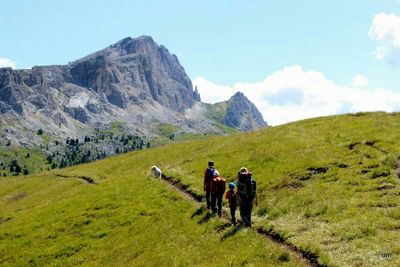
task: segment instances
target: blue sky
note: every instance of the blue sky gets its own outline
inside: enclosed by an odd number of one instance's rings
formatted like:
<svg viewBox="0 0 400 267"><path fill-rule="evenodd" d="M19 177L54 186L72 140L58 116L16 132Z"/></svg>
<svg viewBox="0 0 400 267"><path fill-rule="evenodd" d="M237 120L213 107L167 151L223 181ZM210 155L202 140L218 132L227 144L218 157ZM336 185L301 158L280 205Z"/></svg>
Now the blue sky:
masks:
<svg viewBox="0 0 400 267"><path fill-rule="evenodd" d="M379 88L400 93L399 66L384 57L378 59L377 53L379 30L373 39L369 33L376 15L381 13L400 16L400 0L346 0L324 1L319 0L233 1L183 0L167 1L127 1L117 0L111 1L7 0L2 0L0 7L0 64L15 64L16 68L24 68L36 65L64 64L108 46L127 36L136 37L142 35L149 35L177 55L191 79L202 78L210 83L201 83L235 88L242 83L259 83L275 73L288 67L300 66L303 72L314 71L323 74L325 78L339 86L354 87L353 78L358 75L366 81L365 90L371 90ZM279 93L293 102L293 97L287 91ZM275 103L281 103L281 100L274 98ZM394 29L399 26L394 22ZM391 36L390 31L386 36Z"/></svg>

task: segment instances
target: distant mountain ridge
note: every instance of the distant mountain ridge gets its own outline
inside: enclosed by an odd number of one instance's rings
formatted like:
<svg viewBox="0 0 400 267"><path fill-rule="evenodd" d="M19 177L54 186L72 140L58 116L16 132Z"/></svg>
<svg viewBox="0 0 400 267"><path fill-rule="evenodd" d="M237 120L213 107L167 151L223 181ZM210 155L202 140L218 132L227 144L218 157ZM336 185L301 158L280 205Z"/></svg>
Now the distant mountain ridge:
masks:
<svg viewBox="0 0 400 267"><path fill-rule="evenodd" d="M81 137L97 129L107 128L114 122L120 122L127 131L141 136L158 137L155 129L161 125L175 125L180 133L188 133L203 134L208 133L223 134L224 130L213 121L206 117L207 105L203 104L197 89L193 90L192 83L175 55L171 54L164 46L156 44L150 36L142 36L137 38L128 37L104 49L72 62L66 65L36 66L31 69L15 70L8 68L0 68L0 120L4 127L11 127L14 131L8 131L5 137L21 144L34 143L39 140L34 134L39 128L58 138ZM240 130L257 129L266 125L251 105L242 98L228 103L234 107L226 109L227 115L218 122Z"/></svg>

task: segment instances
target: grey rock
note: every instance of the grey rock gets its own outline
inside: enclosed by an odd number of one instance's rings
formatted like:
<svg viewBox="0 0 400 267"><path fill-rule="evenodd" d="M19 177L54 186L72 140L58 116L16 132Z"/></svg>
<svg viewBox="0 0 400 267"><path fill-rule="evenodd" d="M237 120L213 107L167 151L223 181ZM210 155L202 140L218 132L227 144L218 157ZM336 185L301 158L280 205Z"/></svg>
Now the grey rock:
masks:
<svg viewBox="0 0 400 267"><path fill-rule="evenodd" d="M245 97L243 93L238 92L227 101L227 105L226 112L224 116L221 121L224 124L230 127L240 129L238 130L246 131L263 128L267 126L267 124L264 120L261 114L252 102L251 102Z"/></svg>
<svg viewBox="0 0 400 267"><path fill-rule="evenodd" d="M11 125L16 132L7 136L14 142L33 143L41 141L34 133L41 127L47 133L53 133L57 138L78 137L88 134L95 128L105 128L115 121L120 121L128 131L149 137L157 136L154 127L161 124L177 125L181 132L200 133L223 133L207 115L207 110L196 87L193 91L192 83L175 55L171 54L164 46L156 44L151 37L143 36L135 39L128 37L102 50L65 65L36 66L31 69L17 70L10 68L0 68L0 122L3 118L7 125ZM239 97L239 101L234 97L222 122L235 128L248 130L260 127L264 122L254 106Z"/></svg>
<svg viewBox="0 0 400 267"><path fill-rule="evenodd" d="M197 86L195 86L195 89L193 93L193 96L196 101L201 102L201 98L197 88Z"/></svg>

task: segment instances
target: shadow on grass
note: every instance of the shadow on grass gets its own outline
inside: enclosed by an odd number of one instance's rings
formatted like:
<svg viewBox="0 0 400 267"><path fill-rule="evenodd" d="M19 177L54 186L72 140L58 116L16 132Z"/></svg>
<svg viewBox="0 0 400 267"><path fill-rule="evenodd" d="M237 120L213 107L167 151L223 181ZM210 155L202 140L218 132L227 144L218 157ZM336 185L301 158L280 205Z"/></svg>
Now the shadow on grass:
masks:
<svg viewBox="0 0 400 267"><path fill-rule="evenodd" d="M215 214L208 212L198 221L198 224L202 224L206 223L212 218L216 216Z"/></svg>
<svg viewBox="0 0 400 267"><path fill-rule="evenodd" d="M218 233L225 231L225 229L231 226L231 223L226 223L218 225L214 228L217 232L220 232Z"/></svg>
<svg viewBox="0 0 400 267"><path fill-rule="evenodd" d="M230 237L234 236L241 228L241 227L236 226L234 227L233 227L226 231L220 239L221 243L222 242Z"/></svg>
<svg viewBox="0 0 400 267"><path fill-rule="evenodd" d="M191 220L192 219L197 216L201 215L204 211L205 211L207 210L203 207L198 208L191 216Z"/></svg>

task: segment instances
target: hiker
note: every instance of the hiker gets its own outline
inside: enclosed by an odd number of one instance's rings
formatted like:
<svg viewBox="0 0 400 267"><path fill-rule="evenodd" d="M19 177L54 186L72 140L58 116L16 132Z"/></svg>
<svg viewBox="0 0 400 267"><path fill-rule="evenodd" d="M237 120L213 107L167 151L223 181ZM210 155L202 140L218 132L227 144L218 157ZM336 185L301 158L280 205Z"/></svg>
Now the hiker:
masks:
<svg viewBox="0 0 400 267"><path fill-rule="evenodd" d="M240 210L240 215L243 223L245 227L251 227L251 215L253 204L253 202L256 198L256 181L253 179L251 171L250 173L246 167L242 167L238 175L237 190L239 202Z"/></svg>
<svg viewBox="0 0 400 267"><path fill-rule="evenodd" d="M157 178L161 179L162 175L162 173L160 169L159 167L158 169L158 167L154 165L154 166L151 167L151 171L154 177Z"/></svg>
<svg viewBox="0 0 400 267"><path fill-rule="evenodd" d="M220 218L222 214L222 201L226 188L226 181L224 178L220 177L219 173L216 169L213 174L213 179L211 185L211 208L213 212L213 213L217 213Z"/></svg>
<svg viewBox="0 0 400 267"><path fill-rule="evenodd" d="M234 187L235 189L235 184L234 182L230 182L229 185L229 189L226 193L226 198L228 201L230 209L231 219L232 225L236 226L237 222L235 216L235 214L237 206L237 192L235 192Z"/></svg>
<svg viewBox="0 0 400 267"><path fill-rule="evenodd" d="M206 193L205 197L206 199L207 209L210 210L211 208L211 183L213 179L214 167L214 162L210 160L208 163L208 167L205 172L204 177L204 190Z"/></svg>

